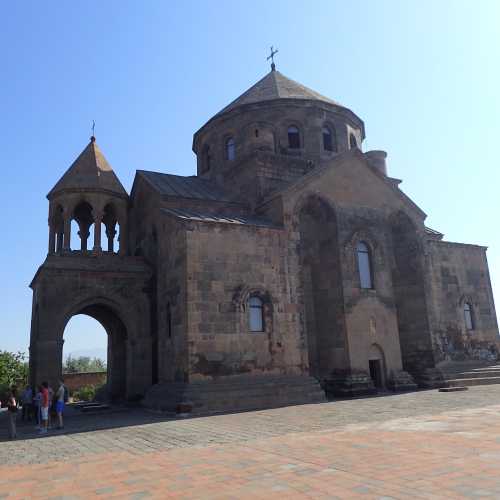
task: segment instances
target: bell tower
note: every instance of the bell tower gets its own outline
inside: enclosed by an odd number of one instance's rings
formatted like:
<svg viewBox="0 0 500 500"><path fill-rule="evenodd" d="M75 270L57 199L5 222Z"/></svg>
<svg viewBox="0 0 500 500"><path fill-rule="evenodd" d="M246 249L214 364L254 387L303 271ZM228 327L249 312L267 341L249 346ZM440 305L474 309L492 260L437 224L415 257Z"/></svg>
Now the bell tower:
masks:
<svg viewBox="0 0 500 500"><path fill-rule="evenodd" d="M91 252L95 255L104 252L114 253L118 251L120 255L127 255L127 215L128 195L121 183L97 145L93 135L88 145L47 195L49 202L49 255L56 253L60 255L70 251ZM71 233L73 220L77 222L79 242L75 248L71 248L72 237ZM91 228L93 232L93 244L91 249L88 244ZM104 236L107 238L107 244L103 245Z"/></svg>
<svg viewBox="0 0 500 500"><path fill-rule="evenodd" d="M30 347L30 375L32 384L40 384L43 380L55 385L62 372L64 333L67 323L74 315L83 314L93 317L102 325L107 334L108 353L107 358L107 394L112 399L131 399L140 397L151 384L153 370L152 363L152 349L155 344L151 336L151 299L149 293L151 271L142 258L130 256L128 250L128 214L129 196L97 145L93 135L89 143L49 193L49 241L47 257L36 273L30 285L33 295Z"/></svg>

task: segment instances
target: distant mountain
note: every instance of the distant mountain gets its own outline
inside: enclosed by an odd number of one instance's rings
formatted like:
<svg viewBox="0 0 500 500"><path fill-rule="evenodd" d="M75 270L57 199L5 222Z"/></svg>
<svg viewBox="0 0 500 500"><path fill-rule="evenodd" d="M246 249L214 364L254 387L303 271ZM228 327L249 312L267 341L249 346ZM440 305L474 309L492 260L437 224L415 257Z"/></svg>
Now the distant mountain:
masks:
<svg viewBox="0 0 500 500"><path fill-rule="evenodd" d="M96 348L92 349L86 349L78 350L67 353L64 354L64 361L71 355L72 358L84 357L97 358L106 361L107 359L107 353L106 349L100 348Z"/></svg>

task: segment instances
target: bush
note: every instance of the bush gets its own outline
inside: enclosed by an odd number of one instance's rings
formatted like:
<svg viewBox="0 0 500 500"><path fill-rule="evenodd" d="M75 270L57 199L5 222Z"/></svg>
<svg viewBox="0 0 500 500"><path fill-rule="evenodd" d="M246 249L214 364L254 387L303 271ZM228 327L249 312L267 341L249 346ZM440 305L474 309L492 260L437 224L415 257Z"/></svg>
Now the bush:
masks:
<svg viewBox="0 0 500 500"><path fill-rule="evenodd" d="M72 393L72 397L74 401L85 401L87 402L95 400L96 393L103 385L86 385L76 390Z"/></svg>

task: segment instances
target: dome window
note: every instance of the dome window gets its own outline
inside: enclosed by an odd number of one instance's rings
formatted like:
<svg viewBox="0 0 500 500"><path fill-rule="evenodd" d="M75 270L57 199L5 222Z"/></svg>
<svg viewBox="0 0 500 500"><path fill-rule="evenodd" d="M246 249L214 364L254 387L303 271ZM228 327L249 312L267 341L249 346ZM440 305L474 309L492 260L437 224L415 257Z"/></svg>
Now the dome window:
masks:
<svg viewBox="0 0 500 500"><path fill-rule="evenodd" d="M335 135L331 128L327 126L324 126L322 130L323 146L323 150L326 151L331 152L336 151L336 140Z"/></svg>
<svg viewBox="0 0 500 500"><path fill-rule="evenodd" d="M230 161L234 160L236 156L236 150L235 141L233 137L229 137L226 141L225 146L226 159Z"/></svg>
<svg viewBox="0 0 500 500"><path fill-rule="evenodd" d="M349 138L350 149L353 149L358 147L357 141L355 135L352 133L350 133Z"/></svg>
<svg viewBox="0 0 500 500"><path fill-rule="evenodd" d="M299 129L295 126L290 126L288 129L288 147L291 149L300 149L301 145L300 142L300 138Z"/></svg>

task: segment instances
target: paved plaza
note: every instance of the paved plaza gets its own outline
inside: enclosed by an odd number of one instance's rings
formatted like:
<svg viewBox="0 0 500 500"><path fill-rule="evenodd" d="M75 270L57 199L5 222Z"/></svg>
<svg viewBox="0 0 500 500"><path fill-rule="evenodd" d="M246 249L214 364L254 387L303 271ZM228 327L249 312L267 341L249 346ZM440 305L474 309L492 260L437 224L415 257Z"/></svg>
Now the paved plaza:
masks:
<svg viewBox="0 0 500 500"><path fill-rule="evenodd" d="M236 414L184 419L174 419L136 409L101 415L69 415L64 433L53 431L48 436L38 437L30 426L20 426L18 440L0 442L0 498L221 498L361 498L365 499L432 498L500 498L500 386L481 386L465 392L443 393L432 391L334 402ZM5 414L0 419L5 428Z"/></svg>

